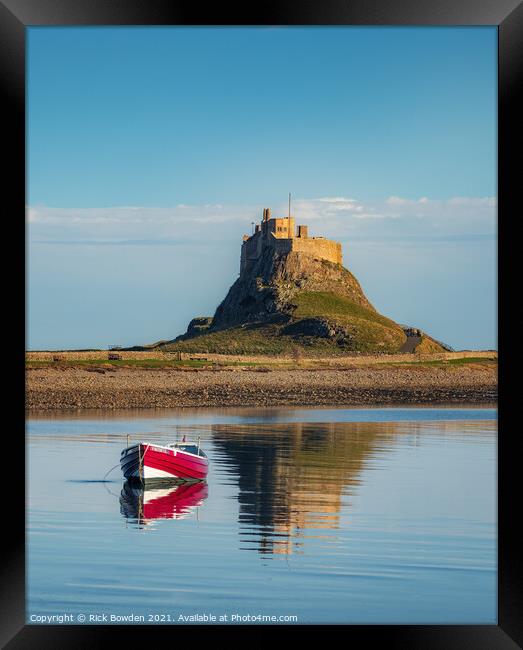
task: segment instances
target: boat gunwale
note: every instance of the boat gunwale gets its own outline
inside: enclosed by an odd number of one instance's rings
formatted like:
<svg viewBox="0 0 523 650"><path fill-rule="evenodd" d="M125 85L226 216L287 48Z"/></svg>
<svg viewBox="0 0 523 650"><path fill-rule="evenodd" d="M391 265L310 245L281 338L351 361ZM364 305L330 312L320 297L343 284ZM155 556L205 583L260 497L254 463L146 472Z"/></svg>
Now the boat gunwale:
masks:
<svg viewBox="0 0 523 650"><path fill-rule="evenodd" d="M175 452L176 448L165 445L149 442L144 441L130 446L125 448L121 452L121 459L123 454L129 450L134 448L138 448L138 450L141 446L150 447L155 447ZM183 449L179 448L177 451L182 453L204 461L208 464L208 457L202 449L200 454L194 454ZM150 450L154 452L154 449Z"/></svg>

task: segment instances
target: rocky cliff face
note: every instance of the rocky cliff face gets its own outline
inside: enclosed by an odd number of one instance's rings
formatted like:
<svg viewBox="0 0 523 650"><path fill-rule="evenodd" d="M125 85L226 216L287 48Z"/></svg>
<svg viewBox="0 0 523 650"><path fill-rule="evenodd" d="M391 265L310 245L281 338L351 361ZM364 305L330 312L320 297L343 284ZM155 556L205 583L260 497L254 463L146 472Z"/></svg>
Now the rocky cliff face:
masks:
<svg viewBox="0 0 523 650"><path fill-rule="evenodd" d="M341 266L300 253L292 252L285 255L277 255L270 249L266 249L254 267L247 273L243 273L231 287L226 297L217 309L212 322L211 329L224 328L247 323L274 322L286 323L290 321L296 308L294 299L300 292L322 292L336 294L370 310L376 311L365 296L356 278L346 269Z"/></svg>

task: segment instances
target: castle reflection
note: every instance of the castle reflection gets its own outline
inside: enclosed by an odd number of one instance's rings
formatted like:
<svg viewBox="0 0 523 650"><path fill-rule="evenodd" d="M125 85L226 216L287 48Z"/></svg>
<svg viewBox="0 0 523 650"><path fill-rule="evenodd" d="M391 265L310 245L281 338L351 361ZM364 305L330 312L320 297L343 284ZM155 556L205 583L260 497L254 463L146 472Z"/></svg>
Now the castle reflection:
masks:
<svg viewBox="0 0 523 650"><path fill-rule="evenodd" d="M255 549L262 555L301 553L306 539L325 537L331 539L336 538L335 531L339 528L343 502L358 484L362 470L370 457L389 449L397 432L397 423L320 423L267 424L259 425L213 425L212 438L215 449L215 459L238 483L239 516L241 548Z"/></svg>

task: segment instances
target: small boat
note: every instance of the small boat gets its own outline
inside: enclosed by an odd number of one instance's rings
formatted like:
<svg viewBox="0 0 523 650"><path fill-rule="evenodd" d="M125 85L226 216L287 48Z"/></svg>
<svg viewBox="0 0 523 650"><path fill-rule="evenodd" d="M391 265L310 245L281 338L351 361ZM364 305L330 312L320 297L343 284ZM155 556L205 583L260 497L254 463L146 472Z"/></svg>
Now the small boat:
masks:
<svg viewBox="0 0 523 650"><path fill-rule="evenodd" d="M125 481L120 496L120 512L127 519L135 520L139 524L144 526L157 519L181 519L187 516L196 508L202 505L208 496L208 484L204 481L188 482L186 481L160 488L152 489L133 482Z"/></svg>
<svg viewBox="0 0 523 650"><path fill-rule="evenodd" d="M121 453L120 464L125 479L138 481L142 483L160 482L176 480L197 481L205 479L208 472L208 459L205 452L200 448L199 439L197 444L184 442L163 445L147 442L142 442L126 447Z"/></svg>

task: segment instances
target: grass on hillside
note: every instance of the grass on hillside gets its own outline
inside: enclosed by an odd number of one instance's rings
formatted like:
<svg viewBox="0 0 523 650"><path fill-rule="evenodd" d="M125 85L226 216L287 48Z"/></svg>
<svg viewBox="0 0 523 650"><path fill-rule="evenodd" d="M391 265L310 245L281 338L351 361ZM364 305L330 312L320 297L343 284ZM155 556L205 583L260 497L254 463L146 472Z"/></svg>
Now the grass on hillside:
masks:
<svg viewBox="0 0 523 650"><path fill-rule="evenodd" d="M180 341L163 346L163 350L199 353L224 354L256 354L273 356L277 355L290 354L298 347L293 341L292 337L280 335L281 326L275 325L261 325L253 324L215 331L200 335L191 339ZM328 353L331 345L325 340L323 345L315 346L315 353L323 349Z"/></svg>
<svg viewBox="0 0 523 650"><path fill-rule="evenodd" d="M396 352L404 342L405 336L401 327L391 320L370 309L352 302L349 298L326 292L300 292L293 297L294 310L293 315L293 322L308 318L324 318L347 329L350 335L350 341L346 344L340 345L326 338L302 335L286 334L283 326L275 324L250 324L229 328L225 330L208 332L192 338L175 342L162 346L163 350L200 353L243 354L260 354L275 355L300 353L306 356L317 355L340 355L350 351L369 352Z"/></svg>
<svg viewBox="0 0 523 650"><path fill-rule="evenodd" d="M293 313L295 318L325 317L348 317L366 320L397 329L401 329L395 322L373 310L358 304L346 297L327 292L300 292L293 299L293 303L297 305Z"/></svg>
<svg viewBox="0 0 523 650"><path fill-rule="evenodd" d="M294 297L293 302L297 305L292 316L299 318L323 317L332 322L347 328L352 338L352 343L344 347L348 350L358 350L362 352L396 352L401 346L405 340L405 335L402 329L397 323L373 310L353 302L349 298L328 292L301 292Z"/></svg>
<svg viewBox="0 0 523 650"><path fill-rule="evenodd" d="M444 348L439 344L437 342L426 336L422 336L421 341L416 347L415 350L416 353L432 353L445 352L445 348Z"/></svg>

